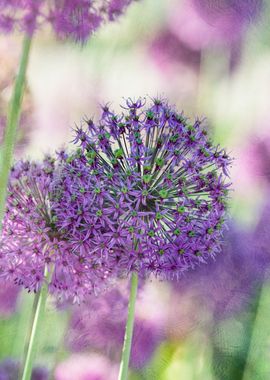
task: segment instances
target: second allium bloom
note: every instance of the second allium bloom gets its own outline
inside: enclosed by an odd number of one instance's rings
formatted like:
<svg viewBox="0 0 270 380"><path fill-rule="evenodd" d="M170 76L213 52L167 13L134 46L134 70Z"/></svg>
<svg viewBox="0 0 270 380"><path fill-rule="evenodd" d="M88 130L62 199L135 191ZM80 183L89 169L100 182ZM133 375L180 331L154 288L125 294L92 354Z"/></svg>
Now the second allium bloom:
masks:
<svg viewBox="0 0 270 380"><path fill-rule="evenodd" d="M61 175L55 185L52 207L58 229L64 233L75 249L80 251L82 256L91 253L98 253L107 264L121 275L136 271L144 275L152 273L161 278L177 278L185 271L205 261L219 252L229 185L228 178L228 167L231 161L225 151L212 143L201 120L197 120L193 123L163 100L154 99L147 109L142 99L135 101L128 99L122 113L117 115L107 106L103 107L103 112L98 124L89 119L82 127L77 129L74 142L80 146L77 152L66 159Z"/></svg>
<svg viewBox="0 0 270 380"><path fill-rule="evenodd" d="M0 278L12 281L30 291L39 291L44 283L48 283L50 293L65 298L72 298L75 302L83 299L85 295L92 293L105 286L107 274L105 267L101 262L100 258L93 254L83 257L68 240L66 235L57 230L56 223L56 218L53 214L51 207L52 202L51 195L51 189L54 177L59 175L59 165L65 154L62 152L57 161L53 158L48 156L41 163L24 161L19 161L13 168L10 175L5 217L3 223L3 228L0 240ZM45 276L45 266L48 270L50 276Z"/></svg>

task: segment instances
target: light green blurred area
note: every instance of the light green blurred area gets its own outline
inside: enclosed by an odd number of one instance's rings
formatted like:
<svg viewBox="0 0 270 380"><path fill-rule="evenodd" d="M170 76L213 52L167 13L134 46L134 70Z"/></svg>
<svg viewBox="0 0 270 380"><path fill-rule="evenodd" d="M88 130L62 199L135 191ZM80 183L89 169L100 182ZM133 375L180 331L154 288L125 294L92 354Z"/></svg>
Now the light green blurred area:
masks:
<svg viewBox="0 0 270 380"><path fill-rule="evenodd" d="M192 118L198 115L207 117L216 142L227 146L229 153L236 158L231 174L234 189L230 205L231 216L247 227L256 225L267 191L261 181L253 178L248 165L249 160L247 147L256 136L270 136L270 48L269 5L267 1L264 18L250 29L244 47L242 62L230 76L228 69L228 56L226 51L204 51L199 79L192 69L178 64L165 73L154 61L149 47L156 34L164 28L175 0L142 0L130 7L126 15L116 23L105 26L84 46L77 46L71 43L56 42L49 32L35 37L28 75L28 81L33 100L33 130L27 156L38 158L71 140L73 126L80 123L84 116L98 116L99 103L111 102L117 110L125 97L152 96L163 96ZM212 362L212 344L201 327L180 342L164 342L159 348L149 366L139 374L131 374L130 380L218 380L213 373ZM268 380L270 376L270 285L266 284L259 295L259 307L251 338L252 346L249 350L248 367L242 380ZM68 354L62 345L68 318L67 312L55 312L55 306L50 302L44 322L38 346L37 363L53 368L56 360L64 359ZM21 297L18 310L11 318L0 319L0 359L8 356L21 357L25 347L25 336L29 323L33 299L31 295L24 293ZM221 323L217 328L215 343L223 353L231 358L246 345L246 324L250 315L236 316ZM253 372L252 367L256 367L256 377Z"/></svg>

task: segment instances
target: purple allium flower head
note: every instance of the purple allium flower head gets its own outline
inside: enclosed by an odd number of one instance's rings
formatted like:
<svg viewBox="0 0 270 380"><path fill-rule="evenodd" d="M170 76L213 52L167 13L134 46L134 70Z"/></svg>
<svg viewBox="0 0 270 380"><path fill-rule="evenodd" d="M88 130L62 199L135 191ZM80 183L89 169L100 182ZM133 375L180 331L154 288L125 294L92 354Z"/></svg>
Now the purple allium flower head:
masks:
<svg viewBox="0 0 270 380"><path fill-rule="evenodd" d="M44 24L49 23L58 37L62 38L69 37L75 40L85 41L89 36L99 28L101 24L109 20L113 20L123 13L132 0L55 0L51 1L43 0L23 0L19 1L15 0L10 1L4 0L0 0L0 28L8 33L13 31L15 27L31 35L37 30L41 28Z"/></svg>
<svg viewBox="0 0 270 380"><path fill-rule="evenodd" d="M51 292L60 296L73 298L77 300L96 289L97 283L102 287L106 274L99 257L97 260L95 254L91 253L91 258L83 255L82 249L78 250L74 246L70 246L64 234L59 232L55 225L56 219L51 211L49 195L53 176L57 174L55 159L48 156L40 163L24 161L19 161L12 169L9 182L6 212L3 224L3 228L0 243L0 278L13 281L31 291L39 290L43 282L47 281L44 276L44 269L46 265L51 274L49 286Z"/></svg>
<svg viewBox="0 0 270 380"><path fill-rule="evenodd" d="M115 361L119 361L125 332L125 328L128 305L128 294L118 288L105 293L97 298L90 297L85 304L74 307L70 326L69 327L66 342L67 346L74 352L81 352L91 349L95 351L98 350ZM151 359L154 352L165 336L162 331L163 325L161 321L151 318L142 318L142 316L136 315L131 355L131 367L137 369L143 368Z"/></svg>
<svg viewBox="0 0 270 380"><path fill-rule="evenodd" d="M85 126L77 128L74 142L80 146L79 153L69 157L62 169L62 176L56 185L53 204L53 211L57 219L56 225L60 232L64 229L74 247L89 245L88 252L99 252L100 257L105 257L108 265L122 275L135 271L142 275L153 274L160 278L178 278L183 272L212 257L219 251L227 197L230 184L227 179L230 159L225 151L211 142L202 121L197 120L193 124L164 100L154 99L148 108L144 107L145 102L142 98L135 101L128 99L122 113L117 115L106 104L98 124L89 119Z"/></svg>

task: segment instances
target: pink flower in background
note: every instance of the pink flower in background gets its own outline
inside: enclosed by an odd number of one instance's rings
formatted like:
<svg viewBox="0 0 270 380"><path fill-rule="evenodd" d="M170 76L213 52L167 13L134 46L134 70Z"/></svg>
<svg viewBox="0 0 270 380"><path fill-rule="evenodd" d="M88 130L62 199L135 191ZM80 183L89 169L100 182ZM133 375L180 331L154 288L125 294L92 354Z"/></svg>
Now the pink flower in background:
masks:
<svg viewBox="0 0 270 380"><path fill-rule="evenodd" d="M218 45L226 43L233 43L241 39L243 34L246 30L251 21L255 21L259 14L262 8L262 0L238 1L228 1L194 0L192 1L186 1L177 8L172 9L170 20L170 26L171 30L178 38L186 43L191 49L198 50L203 49L211 45Z"/></svg>
<svg viewBox="0 0 270 380"><path fill-rule="evenodd" d="M240 59L242 39L250 24L256 21L262 9L262 0L238 1L228 1L194 0L188 1L180 2L172 7L169 13L169 17L165 24L158 33L154 35L153 39L150 43L149 50L156 63L162 70L167 69L176 63L188 66L198 71L201 63L201 54L204 49L226 45L230 50L230 65L233 69Z"/></svg>
<svg viewBox="0 0 270 380"><path fill-rule="evenodd" d="M166 28L154 36L154 39L150 43L149 50L151 55L155 62L162 70L166 69L174 64L182 63L188 65L194 69L198 70L200 65L201 57L201 53L199 50L195 50L191 48L186 44L182 41L173 33L167 28Z"/></svg>
<svg viewBox="0 0 270 380"><path fill-rule="evenodd" d="M106 358L100 355L95 354L83 355L73 355L69 358L57 365L54 376L55 380L117 380L117 372L118 366L116 366Z"/></svg>
<svg viewBox="0 0 270 380"><path fill-rule="evenodd" d="M270 136L262 136L258 137L252 137L246 153L247 165L249 168L250 175L254 176L258 180L264 183L269 186L270 182Z"/></svg>

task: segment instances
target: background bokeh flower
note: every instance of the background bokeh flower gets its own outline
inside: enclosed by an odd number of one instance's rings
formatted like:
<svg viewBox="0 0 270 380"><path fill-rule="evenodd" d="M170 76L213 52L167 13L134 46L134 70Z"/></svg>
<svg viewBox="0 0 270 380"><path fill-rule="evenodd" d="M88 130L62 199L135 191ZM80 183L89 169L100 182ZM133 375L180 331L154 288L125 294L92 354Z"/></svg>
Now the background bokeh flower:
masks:
<svg viewBox="0 0 270 380"><path fill-rule="evenodd" d="M20 364L16 359L10 358L5 358L7 359L1 361L0 364L0 379L3 380L16 380L19 378L20 368ZM49 376L47 369L44 367L35 367L33 370L32 376L31 380L48 380Z"/></svg>
<svg viewBox="0 0 270 380"><path fill-rule="evenodd" d="M1 15L0 20L0 27L4 32L9 33L16 28L31 35L47 23L51 25L54 31L59 38L69 37L75 40L85 41L91 34L97 30L104 21L113 20L121 14L131 2L131 0L111 0L107 1L77 0L73 1L65 0L58 2L55 1L51 2L44 0L35 1L31 0L21 2L15 1L1 1L0 6Z"/></svg>
<svg viewBox="0 0 270 380"><path fill-rule="evenodd" d="M0 315L1 317L5 316L6 317L12 314L16 309L17 301L19 293L19 287L15 285L12 281L5 281L1 280L0 283Z"/></svg>
<svg viewBox="0 0 270 380"><path fill-rule="evenodd" d="M117 380L117 368L107 358L97 354L93 354L83 355L75 354L61 363L59 363L55 371L55 380L71 380L75 378L79 380Z"/></svg>
<svg viewBox="0 0 270 380"><path fill-rule="evenodd" d="M89 297L84 304L73 308L71 320L69 327L66 334L66 345L74 352L82 352L97 351L105 355L117 363L119 362L124 337L128 303L128 287L125 281L121 286L108 291L97 298ZM137 370L141 369L149 363L155 351L164 339L164 334L167 316L165 312L161 315L157 313L157 315L148 313L146 315L142 315L138 312L135 319L135 323L130 366ZM146 308L146 300L142 298L139 293L138 306L139 310ZM147 293L152 296L151 289L142 287L140 292Z"/></svg>

